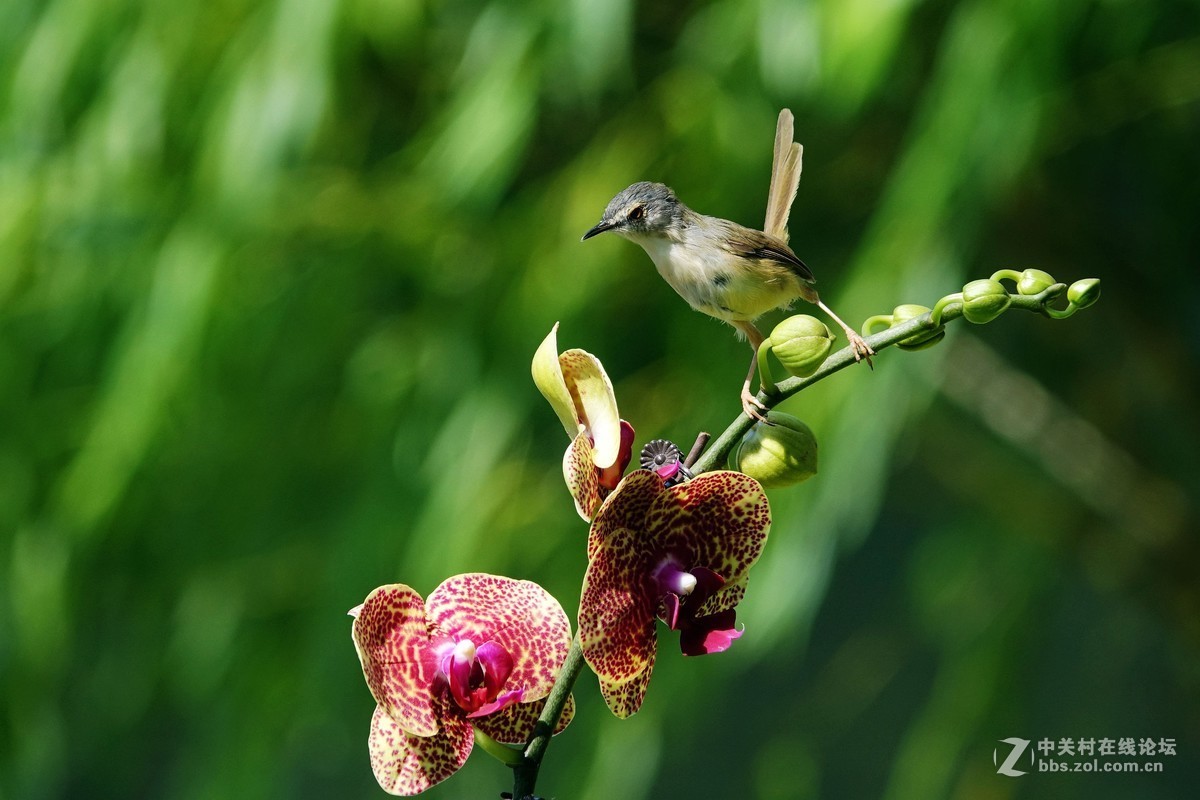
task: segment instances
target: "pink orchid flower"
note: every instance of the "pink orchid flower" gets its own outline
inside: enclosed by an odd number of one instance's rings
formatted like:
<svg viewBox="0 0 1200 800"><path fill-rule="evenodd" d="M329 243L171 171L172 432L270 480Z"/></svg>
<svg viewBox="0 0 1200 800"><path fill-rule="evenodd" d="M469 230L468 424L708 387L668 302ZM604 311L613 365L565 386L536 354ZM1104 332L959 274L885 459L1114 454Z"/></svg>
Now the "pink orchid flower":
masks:
<svg viewBox="0 0 1200 800"><path fill-rule="evenodd" d="M570 646L570 624L558 601L535 583L475 572L447 578L426 600L405 584L379 586L353 611L352 635L368 686L377 704L372 720L369 742L371 766L381 787L393 795L416 795L450 776L464 764L474 744L474 728L504 744L523 744L530 735ZM570 701L555 732L565 728L574 712Z"/></svg>

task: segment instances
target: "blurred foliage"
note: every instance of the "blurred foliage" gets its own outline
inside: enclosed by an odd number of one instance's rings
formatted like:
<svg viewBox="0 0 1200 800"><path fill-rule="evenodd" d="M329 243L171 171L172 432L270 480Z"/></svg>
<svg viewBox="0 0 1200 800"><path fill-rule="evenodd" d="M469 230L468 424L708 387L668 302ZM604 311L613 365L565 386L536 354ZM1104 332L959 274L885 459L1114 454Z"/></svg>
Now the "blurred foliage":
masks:
<svg viewBox="0 0 1200 800"><path fill-rule="evenodd" d="M958 323L942 346L917 355L891 351L788 402L821 440L821 475L775 494L773 538L742 609L748 633L727 656L685 661L665 647L644 711L626 723L610 718L585 673L576 723L551 748L540 789L558 798L803 797L1185 797L1200 781L1200 606L1198 373L1196 177L1200 168L1200 5L1184 0L892 0L647 3L595 0L140 3L117 0L6 0L0 21L0 797L377 797L364 748L371 708L343 615L376 585L402 580L425 594L449 574L482 569L540 581L573 610L584 565L583 532L558 474L565 437L528 378L530 356L556 319L563 347L582 346L603 358L640 441L720 430L735 415L746 345L670 293L639 249L616 239L578 242L614 193L638 178L668 181L693 208L756 225L763 214L776 111L791 106L808 161L791 222L793 243L838 311L852 320L936 298L1001 267L1046 269L1061 280L1100 276L1103 301L1066 323L1013 314L982 330ZM1164 775L997 776L992 750L1005 737L1175 737ZM479 753L432 797L497 796L507 771Z"/></svg>

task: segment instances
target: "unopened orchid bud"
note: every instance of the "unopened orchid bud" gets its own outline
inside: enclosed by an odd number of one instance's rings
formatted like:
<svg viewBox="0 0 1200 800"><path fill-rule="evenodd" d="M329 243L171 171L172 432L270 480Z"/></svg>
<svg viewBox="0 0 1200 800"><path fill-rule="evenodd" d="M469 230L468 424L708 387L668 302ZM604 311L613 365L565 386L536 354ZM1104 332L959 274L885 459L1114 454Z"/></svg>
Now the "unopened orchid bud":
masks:
<svg viewBox="0 0 1200 800"><path fill-rule="evenodd" d="M1037 295L1056 283L1055 279L1049 274L1044 271L1030 268L1021 272L1017 282L1017 290L1020 295L1025 296Z"/></svg>
<svg viewBox="0 0 1200 800"><path fill-rule="evenodd" d="M767 341L772 351L783 366L792 375L798 377L806 377L812 374L826 358L831 347L833 336L826 325L814 317L807 315L794 315L782 321L775 327Z"/></svg>
<svg viewBox="0 0 1200 800"><path fill-rule="evenodd" d="M1095 278L1077 280L1067 290L1067 300L1078 309L1086 308L1096 302L1100 296L1100 280Z"/></svg>
<svg viewBox="0 0 1200 800"><path fill-rule="evenodd" d="M817 442L811 429L802 421L792 415L770 410L767 417L771 425L756 423L743 437L730 454L729 463L732 468L757 480L763 487L778 488L794 485L810 478L817 473Z"/></svg>
<svg viewBox="0 0 1200 800"><path fill-rule="evenodd" d="M978 279L965 285L962 292L963 316L971 323L982 324L995 320L1011 303L1011 297L1002 284L997 281L989 279Z"/></svg>
<svg viewBox="0 0 1200 800"><path fill-rule="evenodd" d="M942 326L932 330L922 332L898 342L897 346L903 350L912 351L923 349L932 346L945 337L945 331ZM906 304L895 307L892 316L892 325L897 325L907 322L930 312L930 308L917 304Z"/></svg>

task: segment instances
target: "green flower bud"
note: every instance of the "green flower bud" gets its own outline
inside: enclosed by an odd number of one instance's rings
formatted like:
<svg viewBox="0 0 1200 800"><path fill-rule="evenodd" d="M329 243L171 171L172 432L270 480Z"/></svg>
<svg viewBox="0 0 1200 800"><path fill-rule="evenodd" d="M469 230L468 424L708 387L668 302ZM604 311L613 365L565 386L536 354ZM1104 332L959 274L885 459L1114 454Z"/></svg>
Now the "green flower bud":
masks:
<svg viewBox="0 0 1200 800"><path fill-rule="evenodd" d="M765 488L779 488L800 483L817 473L817 444L814 434L806 424L794 416L776 411L769 411L767 416L772 425L757 423L744 435L741 441L730 453L728 466L754 478Z"/></svg>
<svg viewBox="0 0 1200 800"><path fill-rule="evenodd" d="M1026 269L1021 273L1017 283L1017 290L1020 295L1024 296L1037 295L1056 283L1055 279L1045 271L1034 269Z"/></svg>
<svg viewBox="0 0 1200 800"><path fill-rule="evenodd" d="M772 351L783 366L793 376L808 377L823 363L831 348L833 337L826 325L819 320L809 315L794 315L780 322L773 330L768 340Z"/></svg>
<svg viewBox="0 0 1200 800"><path fill-rule="evenodd" d="M941 327L932 330L919 333L897 343L897 347L909 351L920 350L931 346L945 337L945 330ZM913 304L905 304L896 307L893 312L892 319L892 325L898 325L930 312L929 308L921 305Z"/></svg>
<svg viewBox="0 0 1200 800"><path fill-rule="evenodd" d="M1068 288L1067 297L1068 301L1081 310L1093 304L1100 298L1100 279L1090 278L1076 281Z"/></svg>
<svg viewBox="0 0 1200 800"><path fill-rule="evenodd" d="M903 304L895 308L892 315L893 325L897 325L911 320L922 315L930 312L930 308L917 304Z"/></svg>
<svg viewBox="0 0 1200 800"><path fill-rule="evenodd" d="M971 282L964 286L962 293L963 315L970 323L982 324L995 320L1011 303L1011 298L1004 286L997 281L989 279L979 279Z"/></svg>

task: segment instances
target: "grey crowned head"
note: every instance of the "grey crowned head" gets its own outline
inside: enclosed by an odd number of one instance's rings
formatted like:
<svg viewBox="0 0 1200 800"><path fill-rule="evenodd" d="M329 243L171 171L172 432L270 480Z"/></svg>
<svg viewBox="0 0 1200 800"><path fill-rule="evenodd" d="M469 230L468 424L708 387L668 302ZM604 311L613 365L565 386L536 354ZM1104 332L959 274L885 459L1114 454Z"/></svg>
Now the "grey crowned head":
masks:
<svg viewBox="0 0 1200 800"><path fill-rule="evenodd" d="M609 202L600 222L585 233L582 241L609 230L620 234L633 236L660 233L682 219L684 208L671 189L660 183L638 182L624 189Z"/></svg>

